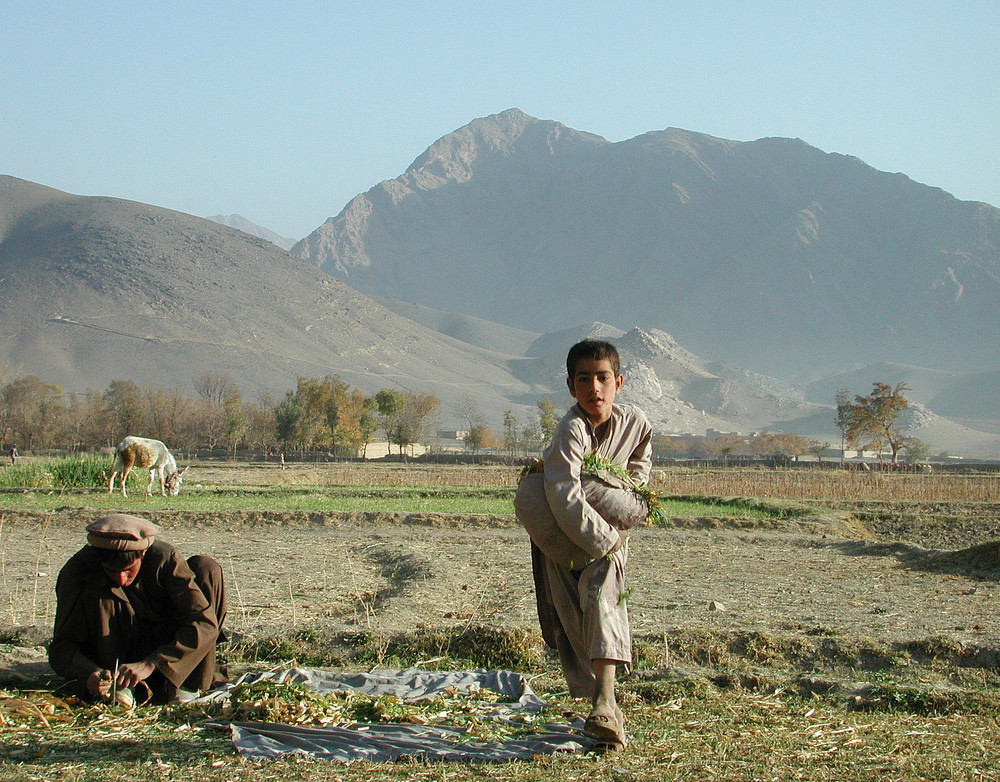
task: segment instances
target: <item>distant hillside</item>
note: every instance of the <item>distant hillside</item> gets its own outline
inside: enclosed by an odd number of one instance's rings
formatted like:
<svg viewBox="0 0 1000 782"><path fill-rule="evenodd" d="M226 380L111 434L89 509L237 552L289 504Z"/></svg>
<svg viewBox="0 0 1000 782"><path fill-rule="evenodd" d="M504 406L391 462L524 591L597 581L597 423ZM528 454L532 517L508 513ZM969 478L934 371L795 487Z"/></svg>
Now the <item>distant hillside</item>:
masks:
<svg viewBox="0 0 1000 782"><path fill-rule="evenodd" d="M379 303L400 315L436 331L476 347L507 355L522 356L539 334L452 312L444 312L419 305L388 299L378 298Z"/></svg>
<svg viewBox="0 0 1000 782"><path fill-rule="evenodd" d="M212 221L225 225L266 240L287 251L295 244L296 240L283 237L268 229L258 225L237 214L230 215L217 215L206 218Z"/></svg>
<svg viewBox="0 0 1000 782"><path fill-rule="evenodd" d="M970 428L1000 434L1000 371L966 373L944 372L903 365L885 363L867 366L859 370L834 376L810 384L805 387L807 399L822 403L834 399L838 390L846 389L850 396L869 394L875 381L895 386L903 382L907 388L904 396L935 414Z"/></svg>
<svg viewBox="0 0 1000 782"><path fill-rule="evenodd" d="M801 393L777 381L748 373L743 378L727 377L712 372L702 360L677 344L669 334L657 330L645 331L637 328L624 332L606 324L595 323L586 327L551 333L539 338L528 351L528 356L537 356L540 360L534 364L527 364L519 376L527 381L540 384L547 382L554 386L565 383L565 346L587 337L610 340L619 349L626 380L622 392L622 400L640 405L649 416L660 423L659 430L663 433L702 433L709 428L725 431L737 430L747 433L764 428L781 428L781 422L798 419L819 410L820 406L807 402Z"/></svg>
<svg viewBox="0 0 1000 782"><path fill-rule="evenodd" d="M797 139L772 138L742 143L677 129L651 132L618 144L513 110L474 121L434 142L403 174L361 193L291 251L364 292L541 332L567 328L588 320L666 331L701 356L788 379L887 361L951 371L1000 370L1000 210L984 204L958 201L944 191L874 169L854 157L823 152Z"/></svg>
<svg viewBox="0 0 1000 782"><path fill-rule="evenodd" d="M334 374L368 394L383 388L399 388L437 395L442 426L455 426L458 407L470 400L498 433L507 409L526 424L541 398L549 396L560 410L570 405L563 364L568 346L586 335L612 339L621 351L626 382L622 400L642 404L659 432L704 434L709 427L726 431L795 430L827 437L833 426L828 399L817 405L787 383L735 366L704 361L660 329L622 329L599 323L541 334L398 302L379 303L264 240L211 221L152 206L111 198L74 196L10 177L0 177L0 384L18 373L33 374L68 391L105 390L114 379L192 393L194 380L207 370L226 371L248 399L262 392L277 396L294 387L297 378ZM925 422L947 425L937 446L959 453L966 442L980 454L1000 453L999 438L963 429L928 412Z"/></svg>
<svg viewBox="0 0 1000 782"><path fill-rule="evenodd" d="M476 349L407 320L266 241L208 220L152 206L111 198L74 196L10 177L0 177L0 364L38 376L69 391L102 390L115 378L192 393L192 380L207 370L225 370L249 399L262 390L276 395L295 387L296 378L335 374L369 394L387 386L436 394L446 406L468 393L479 397L485 410L503 409L509 394L530 395L532 389L510 376L506 357Z"/></svg>

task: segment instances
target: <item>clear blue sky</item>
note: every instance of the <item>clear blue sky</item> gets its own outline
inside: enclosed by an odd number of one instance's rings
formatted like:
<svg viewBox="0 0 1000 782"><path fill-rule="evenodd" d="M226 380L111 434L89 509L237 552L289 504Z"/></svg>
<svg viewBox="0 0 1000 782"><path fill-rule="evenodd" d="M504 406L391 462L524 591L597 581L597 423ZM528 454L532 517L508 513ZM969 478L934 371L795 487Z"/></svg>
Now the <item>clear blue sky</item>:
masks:
<svg viewBox="0 0 1000 782"><path fill-rule="evenodd" d="M236 213L290 238L300 238L340 211L349 199L384 179L396 177L434 140L474 119L512 107L617 141L675 126L739 141L769 136L797 137L825 151L855 155L881 170L898 171L964 199L1000 205L1000 0L733 2L550 2L377 2L192 2L0 0L0 172L74 193L129 198L203 216Z"/></svg>

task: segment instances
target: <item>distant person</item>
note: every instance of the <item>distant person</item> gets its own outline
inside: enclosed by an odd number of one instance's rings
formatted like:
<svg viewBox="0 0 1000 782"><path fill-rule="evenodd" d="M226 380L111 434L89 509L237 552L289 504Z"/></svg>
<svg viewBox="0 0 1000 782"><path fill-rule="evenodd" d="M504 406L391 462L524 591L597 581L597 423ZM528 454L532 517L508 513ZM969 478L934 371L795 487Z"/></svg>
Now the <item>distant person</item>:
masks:
<svg viewBox="0 0 1000 782"><path fill-rule="evenodd" d="M11 465L14 466L18 458L18 453L16 445L13 445L10 450L9 456L10 456Z"/></svg>
<svg viewBox="0 0 1000 782"><path fill-rule="evenodd" d="M195 556L185 561L171 545L155 539L160 527L145 519L125 514L112 514L87 525L87 543L61 568L56 585L57 605L49 661L55 672L73 682L77 695L94 700L124 694L132 703L150 698L156 703L183 700L225 679L216 668L216 647L226 612L222 569L212 557Z"/></svg>
<svg viewBox="0 0 1000 782"><path fill-rule="evenodd" d="M651 427L645 415L636 407L614 403L623 382L617 349L605 341L585 340L571 347L567 359L567 388L576 402L557 425L550 444L543 454L542 473L529 474L519 483L515 503L516 514L531 536L532 566L541 631L546 643L557 650L571 696L591 698L591 707L584 729L598 740L599 749L620 750L626 743L624 717L616 701L615 684L618 666L631 666L632 657L624 574L628 551L628 528L646 515L645 501L638 501L642 510L635 514L635 494L621 490L610 496L612 509L600 513L582 475L585 460L594 455L627 471L637 484L646 484L651 466Z"/></svg>

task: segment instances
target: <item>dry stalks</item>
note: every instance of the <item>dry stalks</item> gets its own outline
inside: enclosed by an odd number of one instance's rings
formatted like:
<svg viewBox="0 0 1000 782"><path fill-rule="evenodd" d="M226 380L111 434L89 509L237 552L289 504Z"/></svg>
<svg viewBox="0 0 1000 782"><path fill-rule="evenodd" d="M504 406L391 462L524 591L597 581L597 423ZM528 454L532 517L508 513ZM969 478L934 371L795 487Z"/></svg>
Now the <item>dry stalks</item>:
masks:
<svg viewBox="0 0 1000 782"><path fill-rule="evenodd" d="M666 495L741 497L835 501L984 502L1000 502L1000 473L913 473L801 467L768 469L752 467L712 467L698 468L667 466L654 469L650 482L651 488ZM518 473L517 466L471 465L382 465L352 464L292 465L285 471L270 470L267 483L355 486L452 486L494 488L515 487Z"/></svg>
<svg viewBox="0 0 1000 782"><path fill-rule="evenodd" d="M1000 502L1000 474L962 474L940 473L924 474L826 469L801 469L707 468L702 470L683 468L654 470L650 486L664 495L742 497L808 500L832 502L892 501L919 502Z"/></svg>
<svg viewBox="0 0 1000 782"><path fill-rule="evenodd" d="M8 605L11 625L47 626L53 619L53 549L50 526L46 520L39 527L36 533L34 550L30 558L12 559L8 556L8 542L12 533L9 528L5 529L5 517L0 514L0 600L4 595Z"/></svg>
<svg viewBox="0 0 1000 782"><path fill-rule="evenodd" d="M515 487L520 467L485 465L461 465L457 466L434 464L425 465L334 463L324 465L292 463L283 470L249 465L233 478L234 483L252 482L270 486L325 486L367 486L372 485L396 487L429 486L455 486L480 488Z"/></svg>

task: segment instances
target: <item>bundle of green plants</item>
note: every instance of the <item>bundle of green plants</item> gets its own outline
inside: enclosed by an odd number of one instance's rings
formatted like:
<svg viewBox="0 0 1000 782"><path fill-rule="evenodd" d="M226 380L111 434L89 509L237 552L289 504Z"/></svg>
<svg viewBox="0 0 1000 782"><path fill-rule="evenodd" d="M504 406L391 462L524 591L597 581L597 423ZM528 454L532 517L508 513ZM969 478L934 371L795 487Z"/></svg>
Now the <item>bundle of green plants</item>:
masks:
<svg viewBox="0 0 1000 782"><path fill-rule="evenodd" d="M582 471L599 477L603 474L609 474L620 480L626 488L638 496L645 502L648 509L646 524L655 524L662 523L665 519L664 510L661 505L659 492L654 491L645 483L640 483L623 467L600 456L595 452L584 458L582 466Z"/></svg>

